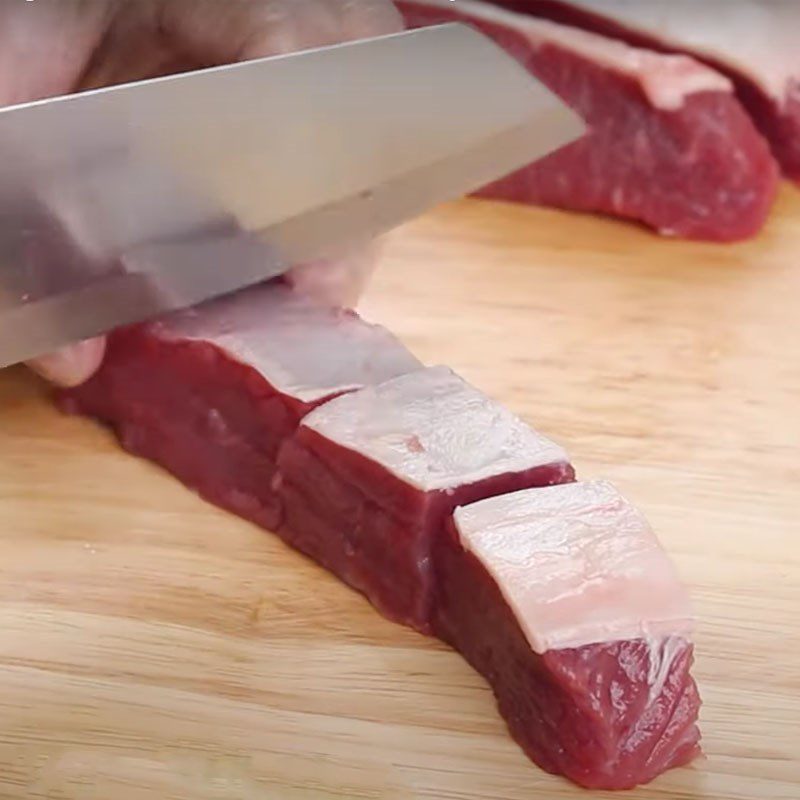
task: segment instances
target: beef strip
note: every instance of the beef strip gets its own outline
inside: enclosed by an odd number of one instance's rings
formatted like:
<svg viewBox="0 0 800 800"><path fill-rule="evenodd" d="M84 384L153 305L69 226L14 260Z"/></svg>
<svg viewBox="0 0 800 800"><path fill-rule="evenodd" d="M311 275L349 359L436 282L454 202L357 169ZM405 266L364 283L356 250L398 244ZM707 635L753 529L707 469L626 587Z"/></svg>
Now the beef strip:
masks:
<svg viewBox="0 0 800 800"><path fill-rule="evenodd" d="M746 239L761 231L776 196L779 172L769 147L734 94L729 79L688 56L659 54L588 32L471 0L400 0L399 6L410 26L419 27L450 21L465 21L491 36L581 115L590 129L582 139L477 192L477 196L613 215L641 222L667 236L724 242Z"/></svg>
<svg viewBox="0 0 800 800"><path fill-rule="evenodd" d="M569 0L489 0L497 5L561 22L665 53L686 53L712 66L734 81L739 99L751 114L756 125L769 140L785 174L795 181L800 181L800 62L797 58L796 32L800 26L800 5L794 0L701 0Z"/></svg>
<svg viewBox="0 0 800 800"><path fill-rule="evenodd" d="M152 322L114 332L102 370L82 387L61 393L62 406L110 424L130 451L156 462L210 501L271 530L366 595L385 616L438 636L458 650L490 682L510 731L528 755L543 768L587 787L622 788L646 782L665 770L688 762L698 753L697 690L689 674L692 658L686 598L666 557L645 521L609 485L576 483L565 451L445 367L424 368L391 334L349 312L323 307L280 284L257 288Z"/></svg>

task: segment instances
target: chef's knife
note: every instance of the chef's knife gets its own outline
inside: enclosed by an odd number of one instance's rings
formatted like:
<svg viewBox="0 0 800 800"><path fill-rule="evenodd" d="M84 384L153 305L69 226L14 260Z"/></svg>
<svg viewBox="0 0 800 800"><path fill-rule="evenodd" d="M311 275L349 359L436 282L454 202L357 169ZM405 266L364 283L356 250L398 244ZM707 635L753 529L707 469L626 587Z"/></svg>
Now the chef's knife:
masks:
<svg viewBox="0 0 800 800"><path fill-rule="evenodd" d="M320 257L344 244L377 236L441 202L462 196L576 139L584 130L581 120L492 41L469 27L452 24L88 92L0 110L0 367L30 359L70 343L224 294L284 273L293 264Z"/></svg>

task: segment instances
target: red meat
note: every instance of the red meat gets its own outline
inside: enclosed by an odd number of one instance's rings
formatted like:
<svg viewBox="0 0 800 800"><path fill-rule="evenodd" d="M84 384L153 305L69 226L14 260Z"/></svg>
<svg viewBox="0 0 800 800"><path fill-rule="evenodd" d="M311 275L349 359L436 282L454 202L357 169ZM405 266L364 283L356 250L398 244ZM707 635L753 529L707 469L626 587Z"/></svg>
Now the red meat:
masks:
<svg viewBox="0 0 800 800"><path fill-rule="evenodd" d="M796 56L796 31L800 22L800 6L793 0L766 3L756 0L652 0L646 2L624 0L490 0L495 5L571 25L664 53L687 53L732 78L740 100L750 113L756 125L767 138L786 175L795 181L800 181L800 65Z"/></svg>
<svg viewBox="0 0 800 800"><path fill-rule="evenodd" d="M59 398L64 409L94 417L114 427L126 449L161 465L209 501L270 529L280 523L280 507L272 488L279 448L309 410L334 396L419 368L420 364L388 331L365 322L352 312L336 311L313 303L284 286L272 285L250 290L150 323L122 329L110 336L107 356L99 374L80 387L64 392Z"/></svg>
<svg viewBox="0 0 800 800"><path fill-rule="evenodd" d="M457 649L490 684L512 735L531 759L549 772L566 776L585 788L624 789L646 783L668 769L688 763L700 753L697 721L700 699L690 672L694 650L687 637L687 600L667 560L644 521L610 485L600 482L573 484L506 495L459 509L434 549L435 581L438 589L434 625L437 635Z"/></svg>
<svg viewBox="0 0 800 800"><path fill-rule="evenodd" d="M437 635L457 649L490 683L513 736L536 764L590 788L624 788L646 782L670 767L688 763L699 751L697 690L690 676L689 604L671 566L644 519L607 484L576 483L565 452L445 367L424 368L387 332L349 313L321 307L283 286L273 284L112 334L106 363L91 381L60 396L65 407L111 424L129 450L157 462L212 502L270 529L366 595L387 617Z"/></svg>
<svg viewBox="0 0 800 800"><path fill-rule="evenodd" d="M414 372L329 402L308 416L280 454L279 468L285 520L280 536L316 559L364 595L387 617L429 633L432 590L431 548L447 517L457 505L522 488L571 481L575 476L564 451L526 426L523 422L442 366Z"/></svg>
<svg viewBox="0 0 800 800"><path fill-rule="evenodd" d="M409 26L420 27L450 21L464 21L491 36L584 117L590 132L580 140L481 190L478 196L610 214L642 222L665 235L716 241L736 241L755 235L765 223L776 194L779 171L768 146L733 93L731 82L719 73L686 56L664 55L590 33L470 0L402 0L399 4Z"/></svg>

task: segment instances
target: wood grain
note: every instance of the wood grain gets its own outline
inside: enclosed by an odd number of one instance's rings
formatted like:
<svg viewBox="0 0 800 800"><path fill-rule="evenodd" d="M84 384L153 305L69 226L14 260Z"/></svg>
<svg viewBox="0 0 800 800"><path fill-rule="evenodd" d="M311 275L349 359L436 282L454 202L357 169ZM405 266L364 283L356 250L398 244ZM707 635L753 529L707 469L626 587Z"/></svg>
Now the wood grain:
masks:
<svg viewBox="0 0 800 800"><path fill-rule="evenodd" d="M121 453L109 435L85 421L62 417L51 408L41 385L19 370L0 374L0 798L15 800L342 799L532 800L590 796L531 765L508 738L486 687L455 655L436 643L384 621L358 596L272 537L202 503L160 470ZM630 226L587 217L468 201L444 208L395 233L362 310L392 328L426 361L447 363L569 448L582 475L612 479L649 515L691 590L699 617L697 674L705 703L701 716L707 759L626 796L639 799L796 800L800 791L800 413L800 311L800 196L787 188L768 230L753 244L724 247L665 241Z"/></svg>

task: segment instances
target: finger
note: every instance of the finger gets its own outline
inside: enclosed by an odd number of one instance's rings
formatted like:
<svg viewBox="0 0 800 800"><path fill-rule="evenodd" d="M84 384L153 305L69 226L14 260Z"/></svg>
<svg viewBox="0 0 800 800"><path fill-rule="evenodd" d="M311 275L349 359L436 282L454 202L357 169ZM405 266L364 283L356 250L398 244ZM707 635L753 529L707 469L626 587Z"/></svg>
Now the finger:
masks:
<svg viewBox="0 0 800 800"><path fill-rule="evenodd" d="M113 0L38 0L34 3L22 3L0 0L0 106L42 99L67 93L76 86L93 53L103 36L113 10Z"/></svg>
<svg viewBox="0 0 800 800"><path fill-rule="evenodd" d="M105 340L101 338L95 338L77 344L31 362L27 366L46 380L61 387L68 388L80 385L92 377L100 366L105 352Z"/></svg>
<svg viewBox="0 0 800 800"><path fill-rule="evenodd" d="M0 0L0 106L65 94L75 88L105 30L112 12L113 0L40 0L35 3L24 4ZM61 385L77 385L90 376L99 366L104 350L103 340L92 340L65 351L42 358L28 365L45 378Z"/></svg>
<svg viewBox="0 0 800 800"><path fill-rule="evenodd" d="M93 89L133 81L140 81L209 66L205 62L188 58L164 35L159 22L163 2L155 0L136 0L136 2L117 3L106 32L81 78L80 90Z"/></svg>
<svg viewBox="0 0 800 800"><path fill-rule="evenodd" d="M161 7L160 29L192 59L212 63L224 63L284 53L374 35L393 32L403 28L400 15L391 0L227 0L223 9L218 0L163 0Z"/></svg>
<svg viewBox="0 0 800 800"><path fill-rule="evenodd" d="M364 38L398 32L405 28L402 16L393 2L385 2L385 0L341 0L338 4L343 35L348 39Z"/></svg>
<svg viewBox="0 0 800 800"><path fill-rule="evenodd" d="M357 306L378 264L383 247L383 240L376 240L365 244L358 244L337 253L328 258L296 266L287 275L288 282L298 290L324 304L347 308L353 308Z"/></svg>

